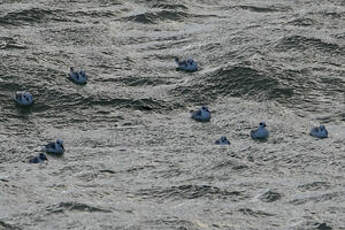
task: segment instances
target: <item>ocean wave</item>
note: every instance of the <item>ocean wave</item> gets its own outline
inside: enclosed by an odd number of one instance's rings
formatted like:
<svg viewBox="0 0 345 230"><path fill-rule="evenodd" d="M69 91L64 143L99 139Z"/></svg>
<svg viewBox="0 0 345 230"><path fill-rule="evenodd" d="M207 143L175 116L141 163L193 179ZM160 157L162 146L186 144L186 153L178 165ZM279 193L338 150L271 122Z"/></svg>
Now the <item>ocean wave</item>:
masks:
<svg viewBox="0 0 345 230"><path fill-rule="evenodd" d="M276 214L269 213L264 211L259 210L255 210L248 208L240 208L238 211L243 214L249 216L258 217L275 216Z"/></svg>
<svg viewBox="0 0 345 230"><path fill-rule="evenodd" d="M199 230L200 228L201 227L197 225L190 221L181 219L176 217L164 217L166 218L161 218L159 219L146 221L146 224L149 224L154 229L164 229L168 227L170 228L168 229L173 229L186 230L184 229L193 230Z"/></svg>
<svg viewBox="0 0 345 230"><path fill-rule="evenodd" d="M178 186L173 186L169 188L153 188L140 190L137 194L138 195L145 198L172 199L196 199L201 197L205 197L219 199L230 199L235 200L242 199L244 195L242 192L236 191L230 191L213 186L205 185L182 185Z"/></svg>
<svg viewBox="0 0 345 230"><path fill-rule="evenodd" d="M112 6L121 5L123 4L119 1L115 0L100 0L98 1L101 8L102 7L107 7Z"/></svg>
<svg viewBox="0 0 345 230"><path fill-rule="evenodd" d="M302 220L304 221L300 221L296 222L296 220L293 225L287 228L289 230L299 230L303 229L324 230L330 230L334 229L327 224L328 223L322 222L320 223L319 221L315 220Z"/></svg>
<svg viewBox="0 0 345 230"><path fill-rule="evenodd" d="M175 9L186 10L189 8L183 4L179 4L163 3L159 2L152 5L153 8L168 9Z"/></svg>
<svg viewBox="0 0 345 230"><path fill-rule="evenodd" d="M179 86L173 90L171 92L182 97L186 100L192 102L208 102L223 96L228 96L250 98L257 100L270 100L282 98L290 98L293 94L293 89L284 85L276 78L265 72L257 70L247 66L231 66L227 67L223 67L216 70L199 79L192 81L191 85L183 86Z"/></svg>
<svg viewBox="0 0 345 230"><path fill-rule="evenodd" d="M84 104L95 105L100 105L105 106L109 105L119 108L123 108L148 111L155 110L155 111L164 110L172 110L180 106L177 103L173 102L169 103L169 102L152 98L133 99L117 98L107 98L95 96L91 96L91 97L84 98L84 100L80 102Z"/></svg>
<svg viewBox="0 0 345 230"><path fill-rule="evenodd" d="M270 13L281 12L285 12L291 10L291 8L282 6L273 6L262 7L258 6L244 5L236 5L229 8L245 10L257 13Z"/></svg>
<svg viewBox="0 0 345 230"><path fill-rule="evenodd" d="M165 20L176 21L181 21L185 18L189 17L189 14L183 12L177 11L173 11L161 10L163 11L153 12L146 12L144 13L131 16L122 18L123 21L130 21L138 23L149 24L155 24Z"/></svg>
<svg viewBox="0 0 345 230"><path fill-rule="evenodd" d="M1 229L6 230L21 230L22 228L12 225L0 220L0 229L3 230Z"/></svg>
<svg viewBox="0 0 345 230"><path fill-rule="evenodd" d="M331 185L327 182L316 181L314 182L300 185L296 188L299 188L297 189L303 192L311 191L315 191L322 190L327 191L330 187Z"/></svg>
<svg viewBox="0 0 345 230"><path fill-rule="evenodd" d="M289 201L290 204L299 205L304 205L307 203L313 203L326 202L331 200L336 201L334 200L339 200L339 197L343 197L345 193L342 191L337 191L335 192L331 192L319 194L304 194L296 197L296 198Z"/></svg>
<svg viewBox="0 0 345 230"><path fill-rule="evenodd" d="M308 37L297 35L293 35L291 36L285 37L279 40L275 46L276 51L284 52L288 50L299 50L303 51L306 50L310 50L312 49L313 51L318 50L321 52L335 53L339 53L344 49L337 44L324 41L318 38Z"/></svg>
<svg viewBox="0 0 345 230"><path fill-rule="evenodd" d="M96 207L87 204L75 202L61 202L57 204L47 207L46 209L50 214L63 212L66 211L72 211L91 212L96 212L111 213L112 211L107 209Z"/></svg>
<svg viewBox="0 0 345 230"><path fill-rule="evenodd" d="M51 10L40 8L32 8L30 9L24 9L13 12L8 13L0 18L0 24L16 25L21 26L24 24L40 23L50 21L65 21L64 17L60 15L64 12L57 10Z"/></svg>
<svg viewBox="0 0 345 230"><path fill-rule="evenodd" d="M269 190L266 191L258 196L257 198L264 202L273 202L278 200L281 199L282 195L280 193Z"/></svg>
<svg viewBox="0 0 345 230"><path fill-rule="evenodd" d="M75 18L82 17L91 17L93 18L98 17L102 18L113 17L115 16L115 13L114 12L109 10L105 11L95 10L82 11L78 10L80 11L75 11L71 12L71 11L66 13L66 16L73 17L77 17Z"/></svg>
<svg viewBox="0 0 345 230"><path fill-rule="evenodd" d="M26 49L27 47L23 44L19 43L15 38L9 37L0 37L0 49Z"/></svg>
<svg viewBox="0 0 345 230"><path fill-rule="evenodd" d="M128 86L138 87L143 86L153 86L170 84L171 82L168 80L157 77L145 77L139 76L141 77L132 76L127 76L129 77L108 78L104 79L100 79L99 81L104 83L106 82L119 83Z"/></svg>
<svg viewBox="0 0 345 230"><path fill-rule="evenodd" d="M316 24L317 24L317 22L311 18L308 18L303 17L299 18L291 20L288 22L286 24L298 26L304 26L302 27L312 26Z"/></svg>

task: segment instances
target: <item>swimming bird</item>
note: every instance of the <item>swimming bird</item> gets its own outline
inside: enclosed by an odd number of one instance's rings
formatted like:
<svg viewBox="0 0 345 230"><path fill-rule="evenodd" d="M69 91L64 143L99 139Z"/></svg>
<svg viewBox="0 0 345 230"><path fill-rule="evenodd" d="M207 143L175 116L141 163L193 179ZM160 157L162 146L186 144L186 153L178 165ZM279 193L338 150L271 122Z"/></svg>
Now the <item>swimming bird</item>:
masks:
<svg viewBox="0 0 345 230"><path fill-rule="evenodd" d="M18 104L22 106L29 106L33 104L33 97L31 93L30 92L22 91L17 91L14 99L16 102Z"/></svg>
<svg viewBox="0 0 345 230"><path fill-rule="evenodd" d="M175 61L178 66L176 69L177 70L181 70L189 72L193 72L198 70L198 66L196 62L192 59L190 58L186 60L181 61L180 62L178 57L175 57Z"/></svg>
<svg viewBox="0 0 345 230"><path fill-rule="evenodd" d="M215 144L220 145L230 145L230 141L224 136L221 137L221 138L215 141Z"/></svg>
<svg viewBox="0 0 345 230"><path fill-rule="evenodd" d="M64 149L63 142L61 139L57 139L56 142L51 142L46 145L42 148L42 152L43 151L50 154L61 155L64 153Z"/></svg>
<svg viewBox="0 0 345 230"><path fill-rule="evenodd" d="M41 153L37 156L36 156L29 160L29 163L40 163L45 161L49 161L48 160L45 154L43 153Z"/></svg>
<svg viewBox="0 0 345 230"><path fill-rule="evenodd" d="M319 138L327 138L328 136L328 132L325 126L323 125L318 126L320 127L315 127L311 129L310 134L311 136Z"/></svg>
<svg viewBox="0 0 345 230"><path fill-rule="evenodd" d="M207 107L206 106L202 106L201 108L196 111L192 112L191 118L197 121L202 122L206 122L210 121L211 115L211 114Z"/></svg>
<svg viewBox="0 0 345 230"><path fill-rule="evenodd" d="M72 81L77 84L86 84L87 82L87 78L86 74L84 70L80 70L78 73L78 71L74 71L74 68L72 67L70 67L70 73L68 73L68 79Z"/></svg>
<svg viewBox="0 0 345 230"><path fill-rule="evenodd" d="M266 126L265 122L260 122L259 126L260 127L255 130L252 130L250 133L251 137L254 139L267 139L269 136L269 132L266 128Z"/></svg>

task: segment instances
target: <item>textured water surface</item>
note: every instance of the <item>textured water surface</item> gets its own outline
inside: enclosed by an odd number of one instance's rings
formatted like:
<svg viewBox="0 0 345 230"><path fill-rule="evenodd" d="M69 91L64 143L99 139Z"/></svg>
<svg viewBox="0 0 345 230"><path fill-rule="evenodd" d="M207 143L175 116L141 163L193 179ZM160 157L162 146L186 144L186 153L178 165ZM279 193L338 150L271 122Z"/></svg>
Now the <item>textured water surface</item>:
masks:
<svg viewBox="0 0 345 230"><path fill-rule="evenodd" d="M341 1L285 1L254 0L240 1L183 0L171 1L137 0L55 1L1 0L0 8L0 229L240 229L324 230L345 229L345 188L344 126L345 114L345 65L345 4ZM28 164L28 158L39 153L41 146L58 138L64 139L66 152L62 158L50 156L47 164ZM65 78L70 66L86 69L90 81L84 86L75 85ZM174 56L182 58L193 57L201 67L198 72L186 73L175 70ZM32 108L20 108L11 100L16 90L29 90L36 99ZM249 138L249 132L264 120L272 134L266 142L255 142ZM190 111L207 104L212 113L211 123L198 123L190 120ZM309 128L324 123L329 131L329 139L318 140L308 136ZM225 134L231 142L231 146L215 146L214 141Z"/></svg>

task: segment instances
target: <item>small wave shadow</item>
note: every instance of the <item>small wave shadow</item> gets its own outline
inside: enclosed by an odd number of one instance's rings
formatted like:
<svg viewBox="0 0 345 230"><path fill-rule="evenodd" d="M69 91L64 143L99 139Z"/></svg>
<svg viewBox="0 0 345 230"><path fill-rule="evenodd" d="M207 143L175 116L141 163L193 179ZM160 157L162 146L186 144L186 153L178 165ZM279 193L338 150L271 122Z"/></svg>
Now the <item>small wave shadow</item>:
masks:
<svg viewBox="0 0 345 230"><path fill-rule="evenodd" d="M111 213L112 211L108 209L101 208L92 206L87 204L75 202L61 202L55 205L49 206L46 209L50 214L59 213L67 211L71 211L88 212L96 212Z"/></svg>
<svg viewBox="0 0 345 230"><path fill-rule="evenodd" d="M158 188L160 187L139 190L136 194L146 199L153 198L166 200L164 199L195 199L205 197L212 199L230 199L235 201L240 200L245 198L244 192L236 191L230 191L213 186L205 185L182 185L178 186L174 186L167 188Z"/></svg>

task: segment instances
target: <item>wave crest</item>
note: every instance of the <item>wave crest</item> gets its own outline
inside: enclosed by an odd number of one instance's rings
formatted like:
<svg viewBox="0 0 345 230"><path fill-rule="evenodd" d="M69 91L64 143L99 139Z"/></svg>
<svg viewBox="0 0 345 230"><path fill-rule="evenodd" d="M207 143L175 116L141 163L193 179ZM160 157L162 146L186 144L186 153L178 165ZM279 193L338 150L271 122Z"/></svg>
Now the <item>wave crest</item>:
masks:
<svg viewBox="0 0 345 230"><path fill-rule="evenodd" d="M253 98L257 100L266 100L289 97L293 96L293 88L284 86L280 81L267 73L259 71L249 67L241 66L233 66L229 67L221 68L209 74L198 82L191 85L183 86L178 87L172 91L173 93L184 97L187 101L196 102L204 101L205 102L216 99L221 96L228 96L249 98Z"/></svg>
<svg viewBox="0 0 345 230"><path fill-rule="evenodd" d="M165 20L176 21L181 21L185 18L189 16L188 14L183 12L175 11L161 10L163 11L153 12L148 12L141 14L139 14L123 18L122 20L127 21L132 21L137 23L150 24L155 24L161 21L167 21Z"/></svg>

